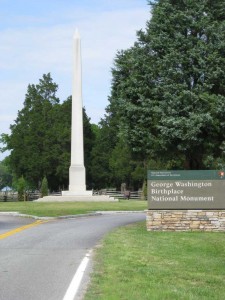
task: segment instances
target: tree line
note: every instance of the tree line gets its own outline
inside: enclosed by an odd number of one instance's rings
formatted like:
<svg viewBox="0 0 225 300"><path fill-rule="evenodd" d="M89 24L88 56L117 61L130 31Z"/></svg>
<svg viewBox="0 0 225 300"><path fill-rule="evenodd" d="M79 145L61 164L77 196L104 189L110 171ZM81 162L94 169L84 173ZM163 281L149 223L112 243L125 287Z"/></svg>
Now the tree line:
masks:
<svg viewBox="0 0 225 300"><path fill-rule="evenodd" d="M96 189L108 187L120 188L121 183L125 182L130 188L137 189L145 184L147 169L222 169L225 165L225 51L225 25L224 0L204 0L200 1L190 0L160 0L148 2L150 9L149 19L146 24L146 29L137 31L137 40L131 48L117 52L112 69L112 78L111 89L105 114L98 125L91 124L84 108L84 154L87 177L87 187ZM7 165L14 178L24 177L31 185L37 187L46 175L51 189L65 189L68 185L68 174L70 159L71 96L61 103L56 96L58 86L53 81L50 74L44 74L37 85L29 85L22 110L18 114L16 122L10 126L11 134L2 134L2 141L11 152L7 159Z"/></svg>

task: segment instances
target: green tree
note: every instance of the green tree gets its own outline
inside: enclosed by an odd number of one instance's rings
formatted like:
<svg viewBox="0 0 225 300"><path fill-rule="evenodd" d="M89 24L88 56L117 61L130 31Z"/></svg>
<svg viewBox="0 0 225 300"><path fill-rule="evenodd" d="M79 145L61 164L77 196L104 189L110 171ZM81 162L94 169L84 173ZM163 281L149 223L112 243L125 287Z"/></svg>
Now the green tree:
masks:
<svg viewBox="0 0 225 300"><path fill-rule="evenodd" d="M16 183L16 189L18 193L18 201L26 201L26 195L27 183L23 176L19 178Z"/></svg>
<svg viewBox="0 0 225 300"><path fill-rule="evenodd" d="M51 174L51 178L47 174L48 181L50 187L54 186L54 189L60 189L64 190L67 188L69 179L69 171L71 155L71 109L72 97L70 96L60 105L56 105L54 108L54 118L57 122L54 122L54 132L56 133L54 142L55 148L55 163L56 171ZM55 183L53 186L53 182Z"/></svg>
<svg viewBox="0 0 225 300"><path fill-rule="evenodd" d="M224 114L225 110L225 71L223 67L225 63L224 49L225 39L225 29L224 0L213 1L209 0L197 1L192 0L188 1L160 0L149 3L152 7L152 18L146 23L146 31L138 31L138 41L132 48L118 53L114 63L112 91L110 100L112 106L118 108L117 113L119 117L120 131L133 151L140 157L144 157L146 161L150 159L160 158L173 168L179 168L183 161L183 167L190 169L196 169L210 167L209 156L215 160L221 157L224 150L225 130ZM176 163L174 159L175 156L180 161Z"/></svg>
<svg viewBox="0 0 225 300"><path fill-rule="evenodd" d="M4 160L0 162L0 190L5 187L8 186L12 187L12 175L7 165L7 158L4 159Z"/></svg>
<svg viewBox="0 0 225 300"><path fill-rule="evenodd" d="M95 128L96 132L96 136L95 143L92 149L91 158L92 158L91 165L91 173L93 181L93 188L97 189L110 187L115 185L115 182L113 182L112 174L110 168L110 158L117 141L117 135L115 132L115 126L111 126L111 121L109 116L105 116L105 118L100 121L98 128L99 129Z"/></svg>
<svg viewBox="0 0 225 300"><path fill-rule="evenodd" d="M110 172L114 182L115 187L120 188L122 183L126 183L126 187L130 187L132 182L131 177L132 170L131 159L131 154L127 145L122 142L124 141L119 141L113 149L109 159L109 164Z"/></svg>
<svg viewBox="0 0 225 300"><path fill-rule="evenodd" d="M93 187L93 180L91 171L92 157L91 155L93 147L94 147L96 137L95 132L95 126L90 123L90 119L87 115L85 108L83 108L83 122L84 142L84 163L86 171L86 181L87 189L92 189Z"/></svg>
<svg viewBox="0 0 225 300"><path fill-rule="evenodd" d="M59 100L56 96L58 85L52 81L50 74L44 75L37 85L29 84L27 92L22 110L18 112L17 118L14 124L10 126L11 131L11 135L2 135L2 141L6 144L6 149L11 150L9 157L9 163L10 167L17 178L24 176L25 180L32 186L36 188L40 187L41 179L46 173L52 190L56 188L62 180L57 180L57 167L59 167L59 163L65 164L65 160L60 160L65 149L68 138L65 142L62 137L65 133L64 125L67 127L69 116L64 116L65 110L67 114L66 105L60 105Z"/></svg>
<svg viewBox="0 0 225 300"><path fill-rule="evenodd" d="M133 190L137 190L142 186L144 181L146 177L147 170L141 162L136 160L132 156L132 152L129 147L127 143L126 143L120 138L112 151L109 160L109 168L112 179L113 186L119 190L122 183L126 183L126 188Z"/></svg>
<svg viewBox="0 0 225 300"><path fill-rule="evenodd" d="M43 76L37 85L29 85L22 110L18 112L18 116L14 124L10 126L11 130L11 135L3 134L0 139L5 145L4 150L12 150L7 161L17 179L24 175L24 179L32 186L40 189L42 177L46 176L49 186L51 190L65 189L68 185L71 147L71 124L72 96L68 97L61 105L56 95L58 86L53 81L49 73ZM83 112L84 124L84 157L87 168L87 181L90 186L92 181L90 168L91 162L91 151L95 140L95 136L89 119L84 108Z"/></svg>
<svg viewBox="0 0 225 300"><path fill-rule="evenodd" d="M43 199L43 197L48 195L48 182L46 176L45 176L42 181L41 186L41 196Z"/></svg>
<svg viewBox="0 0 225 300"><path fill-rule="evenodd" d="M24 176L24 179L32 185L36 187L46 173L47 177L55 173L55 155L57 155L57 146L55 142L55 138L58 133L54 131L55 115L53 113L53 107L59 104L59 100L56 96L57 86L52 80L50 74L43 75L43 77L37 85L29 85L22 110L18 112L17 118L14 124L10 126L11 134L2 136L7 149L11 151L9 158L9 162L10 166L17 178Z"/></svg>

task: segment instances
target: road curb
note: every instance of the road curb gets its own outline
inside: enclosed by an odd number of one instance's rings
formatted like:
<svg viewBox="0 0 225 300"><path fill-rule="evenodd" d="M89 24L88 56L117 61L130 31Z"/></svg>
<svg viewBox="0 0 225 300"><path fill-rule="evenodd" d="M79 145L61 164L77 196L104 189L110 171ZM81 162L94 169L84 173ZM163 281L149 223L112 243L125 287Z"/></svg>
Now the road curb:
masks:
<svg viewBox="0 0 225 300"><path fill-rule="evenodd" d="M32 218L36 220L46 220L63 219L76 218L88 216L93 216L100 215L102 214L98 212L85 214L69 215L64 216L52 217L44 217L36 216L32 215L22 214L18 212L0 212L0 217L1 215L10 216L21 217Z"/></svg>
<svg viewBox="0 0 225 300"><path fill-rule="evenodd" d="M21 217L32 218L36 220L48 220L65 219L69 219L85 217L92 216L108 215L113 214L119 214L138 213L143 213L146 211L96 211L96 212L84 214L70 215L54 217L41 217L32 215L22 214L18 213L20 212L0 212L0 217L1 215L10 216Z"/></svg>

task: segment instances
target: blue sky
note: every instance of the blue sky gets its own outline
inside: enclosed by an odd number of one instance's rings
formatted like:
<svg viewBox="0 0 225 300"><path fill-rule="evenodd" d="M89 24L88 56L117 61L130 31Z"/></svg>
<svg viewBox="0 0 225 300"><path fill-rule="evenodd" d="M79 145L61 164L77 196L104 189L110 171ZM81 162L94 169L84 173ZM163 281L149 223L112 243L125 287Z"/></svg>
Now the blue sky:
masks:
<svg viewBox="0 0 225 300"><path fill-rule="evenodd" d="M111 75L111 70L117 50L126 49L132 46L136 39L136 30L145 29L146 22L150 17L150 8L146 0L43 0L0 0L0 102L1 106L0 113L0 133L9 133L9 127L17 117L18 110L22 109L28 84L37 84L42 75L50 72L53 79L59 86L57 96L63 101L72 94L72 39L74 31L77 27L81 35L82 55L83 103L92 123L98 123L104 115L110 93ZM0 153L0 160L6 155Z"/></svg>

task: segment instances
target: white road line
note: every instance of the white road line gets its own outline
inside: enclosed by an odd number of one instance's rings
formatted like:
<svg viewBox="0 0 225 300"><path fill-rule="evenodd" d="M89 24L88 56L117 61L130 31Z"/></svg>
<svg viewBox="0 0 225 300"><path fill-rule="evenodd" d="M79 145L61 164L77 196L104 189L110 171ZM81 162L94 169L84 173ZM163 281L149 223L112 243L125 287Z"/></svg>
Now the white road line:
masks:
<svg viewBox="0 0 225 300"><path fill-rule="evenodd" d="M89 261L90 260L91 250L85 255L85 256L79 266L71 282L63 299L64 300L74 300L75 297L78 290L83 276Z"/></svg>

